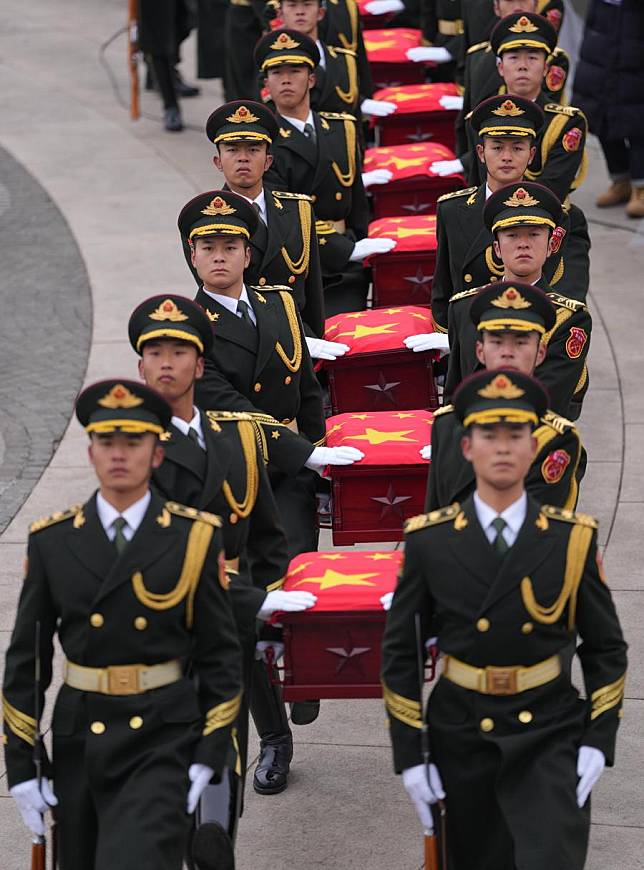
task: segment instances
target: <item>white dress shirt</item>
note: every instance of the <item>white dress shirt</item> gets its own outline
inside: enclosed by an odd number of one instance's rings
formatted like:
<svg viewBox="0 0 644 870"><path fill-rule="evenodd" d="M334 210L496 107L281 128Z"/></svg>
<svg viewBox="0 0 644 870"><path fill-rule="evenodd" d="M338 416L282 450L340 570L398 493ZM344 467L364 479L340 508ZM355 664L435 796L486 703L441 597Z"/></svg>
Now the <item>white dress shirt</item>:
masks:
<svg viewBox="0 0 644 870"><path fill-rule="evenodd" d="M259 212L261 218L266 225L267 223L267 214L266 209L265 194L263 188L256 199L253 199L240 194L244 199L252 205L257 205Z"/></svg>
<svg viewBox="0 0 644 870"><path fill-rule="evenodd" d="M238 299L222 294L213 293L202 287L204 293L227 309L236 316L241 317L241 315L237 310ZM243 285L239 299L246 302L249 308L249 315L254 324L257 325L256 317L245 285Z"/></svg>
<svg viewBox="0 0 644 870"><path fill-rule="evenodd" d="M488 541L492 544L496 538L497 532L492 523L499 516L504 520L506 524L502 532L504 538L508 546L512 546L515 542L527 514L527 495L525 490L520 498L499 514L480 498L479 494L475 491L473 499L477 518L486 535Z"/></svg>
<svg viewBox="0 0 644 870"><path fill-rule="evenodd" d="M171 421L174 426L181 431L184 435L188 436L188 433L191 428L197 432L198 442L201 448L205 450L206 446L205 440L201 423L201 418L199 410L193 406L193 416L191 420L187 422L181 418L172 415Z"/></svg>
<svg viewBox="0 0 644 870"><path fill-rule="evenodd" d="M305 121L295 118L284 115L281 116L302 133L304 133L304 128L307 123L311 125L315 129L314 117L312 111L310 111Z"/></svg>
<svg viewBox="0 0 644 870"><path fill-rule="evenodd" d="M110 541L113 541L117 531L112 523L121 516L127 522L123 528L123 534L126 540L130 541L141 523L150 503L151 493L149 489L143 497L131 505L122 513L118 511L98 492L96 498L96 506L99 519Z"/></svg>
<svg viewBox="0 0 644 870"><path fill-rule="evenodd" d="M319 66L326 70L326 61L325 50L322 43L319 39L315 41L319 51L320 59Z"/></svg>

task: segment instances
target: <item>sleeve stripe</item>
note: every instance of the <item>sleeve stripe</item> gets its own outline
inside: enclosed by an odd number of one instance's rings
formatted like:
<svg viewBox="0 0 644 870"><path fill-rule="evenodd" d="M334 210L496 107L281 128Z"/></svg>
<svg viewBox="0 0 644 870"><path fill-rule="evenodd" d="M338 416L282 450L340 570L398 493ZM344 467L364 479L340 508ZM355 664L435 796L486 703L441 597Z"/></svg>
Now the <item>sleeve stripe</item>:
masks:
<svg viewBox="0 0 644 870"><path fill-rule="evenodd" d="M241 692L235 697L212 708L207 712L202 736L206 736L218 729L223 728L231 724L237 717L241 704L242 694Z"/></svg>
<svg viewBox="0 0 644 870"><path fill-rule="evenodd" d="M419 701L408 699L390 690L383 681L383 697L387 711L393 717L407 725L414 728L420 729L422 726L421 705Z"/></svg>

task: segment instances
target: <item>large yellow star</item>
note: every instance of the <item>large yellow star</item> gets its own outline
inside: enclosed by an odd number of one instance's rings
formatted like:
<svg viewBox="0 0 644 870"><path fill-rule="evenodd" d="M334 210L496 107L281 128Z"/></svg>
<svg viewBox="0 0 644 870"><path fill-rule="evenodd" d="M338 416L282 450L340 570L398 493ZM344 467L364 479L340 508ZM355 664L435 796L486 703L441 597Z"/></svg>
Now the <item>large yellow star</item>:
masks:
<svg viewBox="0 0 644 870"><path fill-rule="evenodd" d="M341 554L336 554L330 553L332 554L322 554L319 558L326 560L342 560L346 558L345 555Z"/></svg>
<svg viewBox="0 0 644 870"><path fill-rule="evenodd" d="M382 166L387 166L392 165L400 170L411 167L427 164L427 157L408 158L408 159L390 155L386 161L383 161Z"/></svg>
<svg viewBox="0 0 644 870"><path fill-rule="evenodd" d="M417 443L417 439L404 437L414 432L412 430L407 430L386 432L367 427L364 434L353 436L346 436L346 440L357 440L366 441L372 445L377 445L389 442L402 442Z"/></svg>
<svg viewBox="0 0 644 870"><path fill-rule="evenodd" d="M306 583L313 583L318 584L320 590L331 588L344 585L353 586L375 586L376 584L369 581L367 578L379 576L377 573L368 573L349 575L340 573L332 569L327 569L322 576L306 578L297 582L294 586L299 586Z"/></svg>
<svg viewBox="0 0 644 870"><path fill-rule="evenodd" d="M366 326L361 324L357 324L354 331L340 333L338 337L349 337L357 339L367 336L383 334L392 334L392 329L398 325L397 323L389 323L378 326Z"/></svg>
<svg viewBox="0 0 644 870"><path fill-rule="evenodd" d="M428 234L428 228L412 228L398 227L395 231L396 236L401 239L412 237L427 236Z"/></svg>

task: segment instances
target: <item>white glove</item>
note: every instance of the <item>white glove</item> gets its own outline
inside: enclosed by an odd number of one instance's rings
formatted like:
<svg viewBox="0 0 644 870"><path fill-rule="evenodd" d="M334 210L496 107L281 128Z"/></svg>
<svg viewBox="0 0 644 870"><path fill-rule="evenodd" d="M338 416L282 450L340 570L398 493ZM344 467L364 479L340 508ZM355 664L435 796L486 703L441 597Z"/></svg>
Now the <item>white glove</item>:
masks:
<svg viewBox="0 0 644 870"><path fill-rule="evenodd" d="M366 4L365 3L364 10L371 15L381 15L389 13L395 13L403 11L405 8L404 3L399 0L372 0Z"/></svg>
<svg viewBox="0 0 644 870"><path fill-rule="evenodd" d="M284 654L284 644L276 641L257 641L255 649L255 659L264 661L266 663L268 662L268 658L266 654L267 649L271 648L273 651L272 659L273 663L277 662Z"/></svg>
<svg viewBox="0 0 644 870"><path fill-rule="evenodd" d="M440 97L439 102L442 107L447 110L453 110L460 111L463 107L463 96L459 95L445 95Z"/></svg>
<svg viewBox="0 0 644 870"><path fill-rule="evenodd" d="M315 359L334 360L338 357L342 356L351 349L349 346L343 343L332 342L317 338L311 337L306 337L306 341L310 356Z"/></svg>
<svg viewBox="0 0 644 870"><path fill-rule="evenodd" d="M350 261L355 262L360 262L370 255L387 253L394 249L396 245L396 240L388 238L365 238L356 242L352 253L350 257Z"/></svg>
<svg viewBox="0 0 644 870"><path fill-rule="evenodd" d="M397 104L389 101L381 100L377 100L366 98L361 104L361 112L365 115L371 115L375 117L385 117L394 113L397 109ZM374 0L374 2L388 2L388 0Z"/></svg>
<svg viewBox="0 0 644 870"><path fill-rule="evenodd" d="M434 764L429 764L429 784L427 779L426 766L422 764L404 770L402 774L403 784L414 805L426 833L431 834L433 830L433 820L429 805L445 798L445 794L438 770Z"/></svg>
<svg viewBox="0 0 644 870"><path fill-rule="evenodd" d="M422 447L419 451L421 457L425 460L431 460L431 449L432 451L431 445L426 445Z"/></svg>
<svg viewBox="0 0 644 870"><path fill-rule="evenodd" d="M451 175L461 173L463 172L463 164L458 158L453 160L449 160L435 161L431 163L429 168L431 172L441 177L445 177Z"/></svg>
<svg viewBox="0 0 644 870"><path fill-rule="evenodd" d="M257 614L257 618L263 620L267 619L271 614L277 611L294 612L301 612L314 606L317 600L316 596L312 593L307 591L286 591L278 589L268 592L260 609Z"/></svg>
<svg viewBox="0 0 644 870"><path fill-rule="evenodd" d="M382 606L383 610L388 611L390 610L392 603L394 592L388 592L384 594L380 597L380 602Z"/></svg>
<svg viewBox="0 0 644 870"><path fill-rule="evenodd" d="M407 49L406 56L410 61L417 62L425 62L430 61L439 64L450 62L453 58L449 51L443 47L431 47L420 46Z"/></svg>
<svg viewBox="0 0 644 870"><path fill-rule="evenodd" d="M322 469L328 465L350 465L364 457L364 453L356 448L349 446L340 446L336 447L315 447L305 465L309 468L320 473Z"/></svg>
<svg viewBox="0 0 644 870"><path fill-rule="evenodd" d="M392 179L393 174L390 170L384 169L376 169L362 173L362 179L364 187L367 188L373 185L380 185L388 183Z"/></svg>
<svg viewBox="0 0 644 870"><path fill-rule="evenodd" d="M577 774L580 778L577 785L577 801L579 808L583 807L592 789L602 774L605 768L605 757L603 752L597 748L582 745L579 749L577 763Z"/></svg>
<svg viewBox="0 0 644 870"><path fill-rule="evenodd" d="M213 776L213 769L205 765L199 763L195 763L190 766L188 773L191 783L187 799L187 813L192 814L195 810L201 795Z"/></svg>
<svg viewBox="0 0 644 870"><path fill-rule="evenodd" d="M56 806L58 801L53 792L50 783L44 778L39 789L37 778L34 778L17 784L9 790L17 805L25 825L37 836L43 836L45 832L43 814L52 806Z"/></svg>
<svg viewBox="0 0 644 870"><path fill-rule="evenodd" d="M406 347L414 352L422 352L432 350L438 350L442 356L450 352L448 335L444 333L436 332L434 333L413 335L406 337L403 341Z"/></svg>

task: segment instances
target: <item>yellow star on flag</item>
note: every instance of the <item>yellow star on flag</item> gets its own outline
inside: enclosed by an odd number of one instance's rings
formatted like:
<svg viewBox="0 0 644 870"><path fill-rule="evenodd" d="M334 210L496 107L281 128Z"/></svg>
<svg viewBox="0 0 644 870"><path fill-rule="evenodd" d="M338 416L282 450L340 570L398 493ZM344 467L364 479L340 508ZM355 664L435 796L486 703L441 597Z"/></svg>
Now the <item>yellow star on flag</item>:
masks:
<svg viewBox="0 0 644 870"><path fill-rule="evenodd" d="M310 561L301 563L298 567L288 572L291 575L298 574L305 570L313 563Z"/></svg>
<svg viewBox="0 0 644 870"><path fill-rule="evenodd" d="M367 558L374 561L391 560L396 557L394 553L374 553L366 557Z"/></svg>
<svg viewBox="0 0 644 870"><path fill-rule="evenodd" d="M342 560L346 558L343 554L335 554L332 553L328 554L322 554L319 558L326 560Z"/></svg>
<svg viewBox="0 0 644 870"><path fill-rule="evenodd" d="M358 419L363 421L369 418L370 414L360 414L356 413L351 415L351 419Z"/></svg>
<svg viewBox="0 0 644 870"><path fill-rule="evenodd" d="M389 314L389 315L394 314L400 313L404 310L401 308L390 308L388 309L384 309L384 313Z"/></svg>
<svg viewBox="0 0 644 870"><path fill-rule="evenodd" d="M386 166L393 165L396 169L401 170L411 167L424 165L428 162L426 157L409 158L407 159L391 155L386 161L382 163L382 166Z"/></svg>
<svg viewBox="0 0 644 870"><path fill-rule="evenodd" d="M428 232L428 228L408 228L400 227L395 230L396 235L400 239L408 238L410 237L427 236Z"/></svg>
<svg viewBox="0 0 644 870"><path fill-rule="evenodd" d="M415 431L413 430L391 431L393 432L382 431L367 427L364 434L353 436L346 436L346 440L357 440L366 441L372 445L378 445L389 442L402 442L417 443L417 439L404 437Z"/></svg>
<svg viewBox="0 0 644 870"><path fill-rule="evenodd" d="M411 413L399 412L393 415L394 416L400 419L410 418L414 418L416 416L415 413Z"/></svg>
<svg viewBox="0 0 644 870"><path fill-rule="evenodd" d="M327 438L332 434L342 429L342 428L344 424L342 423L338 423L340 424L335 424L326 432Z"/></svg>
<svg viewBox="0 0 644 870"><path fill-rule="evenodd" d="M294 585L299 586L305 583L315 583L319 585L319 589L323 590L345 585L350 586L373 586L377 585L366 578L378 577L378 572L349 575L340 573L332 569L327 569L322 576L306 578L299 581Z"/></svg>
<svg viewBox="0 0 644 870"><path fill-rule="evenodd" d="M357 319L362 318L366 316L366 312L356 312L352 313L348 313L344 315L347 319L351 318L352 319Z"/></svg>
<svg viewBox="0 0 644 870"><path fill-rule="evenodd" d="M397 323L389 323L371 327L358 324L353 332L346 332L340 333L338 337L350 337L356 339L372 335L387 334L392 334L392 329L398 325Z"/></svg>

